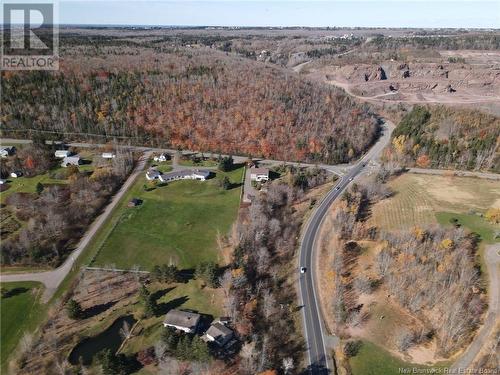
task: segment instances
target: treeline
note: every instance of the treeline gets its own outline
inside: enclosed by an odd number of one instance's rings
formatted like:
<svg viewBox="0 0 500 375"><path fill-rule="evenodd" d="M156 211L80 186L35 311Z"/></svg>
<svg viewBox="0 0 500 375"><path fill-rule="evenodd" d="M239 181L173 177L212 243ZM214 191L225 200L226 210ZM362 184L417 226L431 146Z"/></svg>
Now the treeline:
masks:
<svg viewBox="0 0 500 375"><path fill-rule="evenodd" d="M281 69L209 51L198 53L186 50L170 54L155 54L149 51L147 56L116 56L100 61L106 68L95 70L88 59L78 62L69 56L59 73L40 72L2 73L1 87L3 92L2 115L2 134L15 135L27 129L96 135L127 137L133 142L231 154L245 154L285 160L336 163L349 162L362 154L376 139L379 129L378 122L367 106L358 104L337 89L313 83L288 74Z"/></svg>
<svg viewBox="0 0 500 375"><path fill-rule="evenodd" d="M481 297L480 278L474 262L476 242L473 236L467 234L460 228L447 230L443 229L429 229L415 228L414 232L408 232L401 234L388 234L382 237L387 241L387 246L379 253L377 261L378 272L391 294L400 304L413 314L420 314L427 323L423 330L404 332L398 343L400 351L404 351L436 336L439 354L447 357L464 345L478 326L485 305Z"/></svg>
<svg viewBox="0 0 500 375"><path fill-rule="evenodd" d="M112 195L119 187L131 170L134 161L131 154L118 154L112 162L111 166L97 169L91 174L79 172L77 167L68 167L66 171L67 183L45 185L39 184L37 188L37 193L13 193L8 196L5 201L9 210L13 211L18 220L27 223L17 233L2 241L1 246L1 264L6 265L20 264L25 265L45 265L56 266L63 262L98 212L107 202Z"/></svg>
<svg viewBox="0 0 500 375"><path fill-rule="evenodd" d="M387 197L393 193L383 183L388 176L385 172L363 185L353 185L336 205L329 220L331 228L329 250L334 252L331 268L331 281L334 287L329 308L332 314L336 331L348 336L348 328L363 325L370 317L370 309L359 302L359 295L370 294L380 291L419 320L418 327L400 327L398 334L388 346L394 345L402 354L415 345L428 343L435 339L439 355L447 357L465 345L477 327L485 307L481 291L481 285L476 263L477 237L458 227L450 229L436 228L416 228L407 231L385 232L366 224L371 204ZM358 268L358 258L363 253L359 241L376 240L384 246L377 253L373 270ZM350 352L350 341L343 352Z"/></svg>
<svg viewBox="0 0 500 375"><path fill-rule="evenodd" d="M443 36L391 37L391 38L380 35L374 38L368 42L367 48L373 47L379 50L391 50L403 48L417 48L421 49L428 48L448 50L496 50L500 49L500 34L486 33L488 34L465 35Z"/></svg>
<svg viewBox="0 0 500 375"><path fill-rule="evenodd" d="M291 372L298 369L303 347L302 338L297 334L298 328L295 324L297 310L295 289L289 278L290 270L294 270L293 257L296 248L302 217L295 213L294 205L302 199L304 189L292 185L293 177L288 184L280 182L271 184L266 192L259 194L250 207L247 220L240 226L239 235L240 241L234 252L233 260L229 268L221 278L220 283L226 294L226 313L234 319L236 329L244 342L242 350L241 359L237 364L239 374L254 374L266 371ZM306 186L314 186L317 181L310 175Z"/></svg>
<svg viewBox="0 0 500 375"><path fill-rule="evenodd" d="M392 137L392 144L385 156L389 160L397 161L403 165L427 168L445 168L475 170L489 170L500 173L500 157L498 153L500 141L500 118L476 111L460 110L443 107L434 107L430 108L415 106L401 121L393 132Z"/></svg>

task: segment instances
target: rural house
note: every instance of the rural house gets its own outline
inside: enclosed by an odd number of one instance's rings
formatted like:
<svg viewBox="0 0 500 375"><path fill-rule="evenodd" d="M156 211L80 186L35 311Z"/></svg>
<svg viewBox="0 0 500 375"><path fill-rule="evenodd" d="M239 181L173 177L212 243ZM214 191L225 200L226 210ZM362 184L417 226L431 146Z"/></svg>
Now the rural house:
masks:
<svg viewBox="0 0 500 375"><path fill-rule="evenodd" d="M205 335L207 341L214 342L221 347L225 345L233 336L233 331L220 322L218 320L210 326Z"/></svg>
<svg viewBox="0 0 500 375"><path fill-rule="evenodd" d="M15 153L16 149L14 146L2 146L0 149L0 157L5 158Z"/></svg>
<svg viewBox="0 0 500 375"><path fill-rule="evenodd" d="M265 168L251 168L250 171L250 177L251 181L255 181L259 182L264 181L268 181L269 179L269 169Z"/></svg>
<svg viewBox="0 0 500 375"><path fill-rule="evenodd" d="M146 172L146 179L150 181L157 179L159 179L160 175L161 175L159 171L155 169L151 168Z"/></svg>
<svg viewBox="0 0 500 375"><path fill-rule="evenodd" d="M154 156L153 160L157 162L164 162L170 159L170 156L167 154L163 153L158 156Z"/></svg>
<svg viewBox="0 0 500 375"><path fill-rule="evenodd" d="M177 180L186 179L191 179L204 181L209 177L211 172L207 170L183 170L179 171L175 171L160 175L159 177L160 181L165 182L173 181Z"/></svg>
<svg viewBox="0 0 500 375"><path fill-rule="evenodd" d="M10 173L10 177L15 178L21 177L22 176L22 172L18 171L14 171Z"/></svg>
<svg viewBox="0 0 500 375"><path fill-rule="evenodd" d="M114 153L106 152L101 154L102 158L107 159L112 159L116 157L116 155Z"/></svg>
<svg viewBox="0 0 500 375"><path fill-rule="evenodd" d="M72 153L68 150L56 150L54 154L55 157L58 158L65 158L70 156L71 154Z"/></svg>
<svg viewBox="0 0 500 375"><path fill-rule="evenodd" d="M74 165L77 166L81 164L81 159L78 154L73 156L68 156L64 158L61 164L62 167L66 167L70 165Z"/></svg>
<svg viewBox="0 0 500 375"><path fill-rule="evenodd" d="M186 311L172 309L166 315L163 323L164 327L171 327L183 331L187 333L194 333L198 326L199 322L201 318L200 314L195 313Z"/></svg>
<svg viewBox="0 0 500 375"><path fill-rule="evenodd" d="M179 180L184 179L191 179L204 181L210 177L211 172L207 170L185 170L175 171L163 174L154 168L150 168L146 173L146 178L151 181L152 180L158 179L162 182L167 182Z"/></svg>

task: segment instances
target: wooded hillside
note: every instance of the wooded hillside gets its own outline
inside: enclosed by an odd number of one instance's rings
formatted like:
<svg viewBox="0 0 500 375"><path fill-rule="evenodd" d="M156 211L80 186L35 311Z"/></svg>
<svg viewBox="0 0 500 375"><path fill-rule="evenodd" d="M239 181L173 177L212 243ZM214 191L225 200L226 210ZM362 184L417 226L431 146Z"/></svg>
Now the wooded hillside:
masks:
<svg viewBox="0 0 500 375"><path fill-rule="evenodd" d="M415 165L424 168L444 168L500 171L500 157L498 152L500 143L500 118L476 111L451 109L442 106L428 108L419 106L415 106L402 120L393 132L392 147L387 154L388 159L395 160L409 166Z"/></svg>
<svg viewBox="0 0 500 375"><path fill-rule="evenodd" d="M375 140L378 130L377 120L367 107L354 102L340 90L307 81L279 68L210 50L177 49L173 52L154 52L150 49L129 47L103 48L81 47L78 54L68 55L62 63L61 71L54 73L42 72L4 73L2 79L3 102L2 109L2 130L4 135L23 135L20 130L33 129L66 133L82 133L121 137L131 143L169 146L194 150L244 154L287 160L320 161L331 163L347 162L356 158Z"/></svg>

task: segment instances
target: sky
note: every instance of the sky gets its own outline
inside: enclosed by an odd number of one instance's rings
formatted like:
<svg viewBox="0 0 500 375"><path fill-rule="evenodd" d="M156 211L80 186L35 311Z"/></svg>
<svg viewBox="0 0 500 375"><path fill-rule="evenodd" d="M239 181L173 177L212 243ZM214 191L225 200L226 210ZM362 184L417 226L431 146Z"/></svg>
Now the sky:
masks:
<svg viewBox="0 0 500 375"><path fill-rule="evenodd" d="M500 28L500 0L439 0L435 1L423 0L321 0L317 1L297 0L275 0L271 1L257 0L249 1L231 0L219 1L207 0L195 1L187 0L165 1L137 0L59 0L59 19L61 24L140 25L214 26L300 26L323 27L327 26L362 27L418 27L437 28L441 27L466 28Z"/></svg>

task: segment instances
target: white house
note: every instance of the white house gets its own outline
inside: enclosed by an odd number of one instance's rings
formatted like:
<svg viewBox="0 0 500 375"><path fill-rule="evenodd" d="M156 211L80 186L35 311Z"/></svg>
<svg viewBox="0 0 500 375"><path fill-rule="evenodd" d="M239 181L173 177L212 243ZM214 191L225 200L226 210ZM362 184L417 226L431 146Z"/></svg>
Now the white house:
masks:
<svg viewBox="0 0 500 375"><path fill-rule="evenodd" d="M195 313L187 311L178 310L172 309L166 315L163 323L164 327L171 327L184 332L189 333L194 333L197 328L201 318L200 314Z"/></svg>
<svg viewBox="0 0 500 375"><path fill-rule="evenodd" d="M233 336L233 331L220 322L218 321L211 324L205 335L207 341L214 342L221 347L225 345Z"/></svg>
<svg viewBox="0 0 500 375"><path fill-rule="evenodd" d="M193 170L192 173L192 178L198 180L204 181L209 177L211 172L207 170Z"/></svg>
<svg viewBox="0 0 500 375"><path fill-rule="evenodd" d="M10 177L15 178L21 177L22 176L22 172L18 171L14 171L10 173Z"/></svg>
<svg viewBox="0 0 500 375"><path fill-rule="evenodd" d="M6 183L7 181L4 179L0 179L0 185L2 185Z"/></svg>
<svg viewBox="0 0 500 375"><path fill-rule="evenodd" d="M255 181L259 182L264 181L268 181L269 179L269 170L266 168L250 168L250 177L251 181Z"/></svg>
<svg viewBox="0 0 500 375"><path fill-rule="evenodd" d="M105 152L103 153L102 154L102 158L107 159L112 159L116 157L117 156L113 153L109 152Z"/></svg>
<svg viewBox="0 0 500 375"><path fill-rule="evenodd" d="M16 149L14 146L2 146L0 149L0 157L5 158L9 156L14 154Z"/></svg>
<svg viewBox="0 0 500 375"><path fill-rule="evenodd" d="M154 156L153 160L157 162L164 162L168 160L169 160L169 156L163 153L162 154L155 156Z"/></svg>
<svg viewBox="0 0 500 375"><path fill-rule="evenodd" d="M187 170L175 171L163 174L160 174L157 178L162 182L166 182L184 179L190 179L204 181L209 178L211 172L207 170L189 169ZM147 174L146 178L150 179Z"/></svg>
<svg viewBox="0 0 500 375"><path fill-rule="evenodd" d="M71 152L68 150L56 150L54 154L55 157L58 158L65 158L71 155Z"/></svg>
<svg viewBox="0 0 500 375"><path fill-rule="evenodd" d="M64 158L61 164L62 167L66 167L69 165L73 165L77 166L81 164L81 159L78 154L73 156L69 156Z"/></svg>
<svg viewBox="0 0 500 375"><path fill-rule="evenodd" d="M150 181L160 178L161 174L158 170L151 168L146 172L146 179Z"/></svg>

